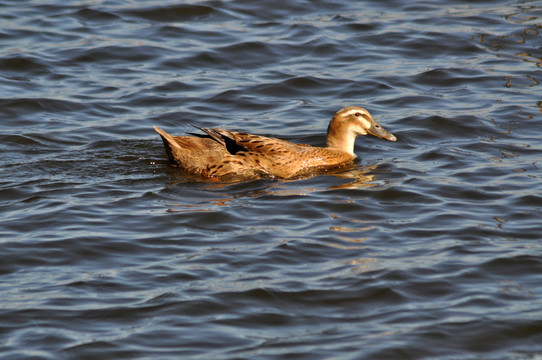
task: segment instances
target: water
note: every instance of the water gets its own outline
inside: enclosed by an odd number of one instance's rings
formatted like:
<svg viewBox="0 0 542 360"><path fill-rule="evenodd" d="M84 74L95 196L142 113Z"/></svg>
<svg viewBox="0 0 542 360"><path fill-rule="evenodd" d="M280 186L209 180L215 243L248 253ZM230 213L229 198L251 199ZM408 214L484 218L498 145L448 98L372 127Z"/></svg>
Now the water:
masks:
<svg viewBox="0 0 542 360"><path fill-rule="evenodd" d="M0 3L0 292L0 359L8 359L482 359L542 359L542 139L541 42L542 2L538 1L392 1L183 1L4 1ZM262 180L235 184L206 183L168 166L160 138L151 127L155 124L176 135L192 130L190 124L238 129L320 146L332 114L345 105L362 105L399 140L395 143L362 136L356 143L359 165L344 172L291 181Z"/></svg>

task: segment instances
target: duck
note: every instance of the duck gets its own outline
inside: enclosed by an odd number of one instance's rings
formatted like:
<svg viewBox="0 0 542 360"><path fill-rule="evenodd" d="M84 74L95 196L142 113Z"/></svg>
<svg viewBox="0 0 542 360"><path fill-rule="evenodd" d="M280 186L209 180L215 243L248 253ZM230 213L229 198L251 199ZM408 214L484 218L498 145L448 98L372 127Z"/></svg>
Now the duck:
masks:
<svg viewBox="0 0 542 360"><path fill-rule="evenodd" d="M293 179L338 169L354 163L358 158L354 152L355 141L358 136L369 134L379 138L394 142L398 139L379 125L367 110L359 106L348 106L339 110L332 118L327 129L326 146L320 147L295 143L281 139L218 128L206 128L194 126L203 133L174 136L155 126L154 127L162 139L169 162L174 166L180 167L189 173L213 180L273 178L280 179Z"/></svg>

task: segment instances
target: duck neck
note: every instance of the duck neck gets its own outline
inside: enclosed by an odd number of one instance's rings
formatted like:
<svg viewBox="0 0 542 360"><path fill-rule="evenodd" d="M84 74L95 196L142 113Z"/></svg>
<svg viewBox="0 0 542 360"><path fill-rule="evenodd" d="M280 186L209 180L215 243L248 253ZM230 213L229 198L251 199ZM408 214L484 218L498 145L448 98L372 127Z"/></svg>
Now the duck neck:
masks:
<svg viewBox="0 0 542 360"><path fill-rule="evenodd" d="M331 148L341 150L349 153L354 156L354 146L356 135L345 126L341 126L341 125L332 120L328 128L327 135L327 139L326 144L327 148Z"/></svg>

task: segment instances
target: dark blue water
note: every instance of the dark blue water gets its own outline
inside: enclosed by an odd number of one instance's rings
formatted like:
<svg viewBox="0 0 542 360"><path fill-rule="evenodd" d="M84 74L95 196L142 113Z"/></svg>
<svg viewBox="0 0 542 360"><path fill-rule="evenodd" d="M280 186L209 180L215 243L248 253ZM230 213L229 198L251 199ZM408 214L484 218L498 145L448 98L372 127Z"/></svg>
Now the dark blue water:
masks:
<svg viewBox="0 0 542 360"><path fill-rule="evenodd" d="M0 359L542 359L542 2L538 1L226 1L0 1ZM345 105L364 105L379 123L399 138L396 143L360 136L355 147L361 163L343 172L292 181L261 180L234 184L207 183L170 167L154 124L176 135L193 129L190 124L243 130L313 145L324 145L328 120Z"/></svg>

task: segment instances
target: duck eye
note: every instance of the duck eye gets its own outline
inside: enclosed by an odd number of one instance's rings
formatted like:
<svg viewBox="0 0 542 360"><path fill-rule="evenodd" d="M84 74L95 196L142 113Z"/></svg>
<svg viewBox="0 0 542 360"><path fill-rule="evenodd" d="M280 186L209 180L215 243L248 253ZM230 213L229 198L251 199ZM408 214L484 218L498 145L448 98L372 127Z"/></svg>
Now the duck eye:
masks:
<svg viewBox="0 0 542 360"><path fill-rule="evenodd" d="M356 117L360 117L362 115L358 112L356 113L355 114Z"/></svg>

